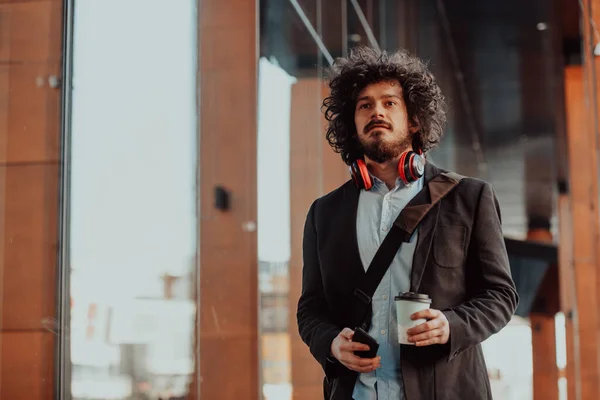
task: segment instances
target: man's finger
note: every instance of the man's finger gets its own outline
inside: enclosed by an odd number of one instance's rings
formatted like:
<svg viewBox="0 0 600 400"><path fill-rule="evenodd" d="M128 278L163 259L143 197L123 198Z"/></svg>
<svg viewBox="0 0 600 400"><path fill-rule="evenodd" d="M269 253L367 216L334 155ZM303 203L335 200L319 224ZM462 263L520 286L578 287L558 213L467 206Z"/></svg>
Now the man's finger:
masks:
<svg viewBox="0 0 600 400"><path fill-rule="evenodd" d="M411 315L411 320L424 319L432 319L437 318L441 312L439 310L431 309L426 309L417 312Z"/></svg>
<svg viewBox="0 0 600 400"><path fill-rule="evenodd" d="M413 342L417 342L424 341L435 338L439 336L442 336L443 332L442 329L433 329L416 335L408 336L408 341Z"/></svg>
<svg viewBox="0 0 600 400"><path fill-rule="evenodd" d="M414 327L407 330L407 334L410 335L414 335L429 331L436 329L441 328L444 322L440 319L434 319L418 325Z"/></svg>
<svg viewBox="0 0 600 400"><path fill-rule="evenodd" d="M420 341L418 341L414 344L418 347L427 346L441 343L441 336L437 336L437 337L426 340Z"/></svg>
<svg viewBox="0 0 600 400"><path fill-rule="evenodd" d="M352 370L360 372L369 372L374 370L380 366L381 357L370 358L370 359L365 358L361 358L351 354L347 355L349 356L344 356L340 361L347 367Z"/></svg>
<svg viewBox="0 0 600 400"><path fill-rule="evenodd" d="M379 367L379 365L377 366L370 365L366 367L361 367L357 366L343 362L341 363L349 369L357 372L364 373L372 372L373 371Z"/></svg>
<svg viewBox="0 0 600 400"><path fill-rule="evenodd" d="M343 361L354 366L359 367L365 367L371 365L377 364L379 357L371 358L361 358L350 352L345 352L342 356L340 361Z"/></svg>
<svg viewBox="0 0 600 400"><path fill-rule="evenodd" d="M362 370L365 372L370 372L376 370L376 369L381 367L380 359L382 359L380 357L376 357L368 360L372 363L370 365L361 367L358 367L358 369Z"/></svg>
<svg viewBox="0 0 600 400"><path fill-rule="evenodd" d="M344 350L353 352L354 351L366 351L370 349L371 348L367 345L362 343L349 341L351 342L349 342L340 344L340 350Z"/></svg>
<svg viewBox="0 0 600 400"><path fill-rule="evenodd" d="M340 333L340 335L344 337L349 340L353 340L352 339L354 332L354 331L349 328L344 328Z"/></svg>

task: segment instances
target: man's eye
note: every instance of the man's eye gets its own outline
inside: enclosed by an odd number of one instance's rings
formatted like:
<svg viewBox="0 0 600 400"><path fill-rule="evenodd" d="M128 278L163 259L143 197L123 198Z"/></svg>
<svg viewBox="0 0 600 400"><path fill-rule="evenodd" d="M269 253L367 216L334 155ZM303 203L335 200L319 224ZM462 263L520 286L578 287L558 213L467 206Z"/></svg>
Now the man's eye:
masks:
<svg viewBox="0 0 600 400"><path fill-rule="evenodd" d="M361 107L358 108L362 109L366 109L370 107L370 104L366 103L359 106Z"/></svg>
<svg viewBox="0 0 600 400"><path fill-rule="evenodd" d="M390 107L395 105L396 103L392 101L387 102L387 105L390 106Z"/></svg>

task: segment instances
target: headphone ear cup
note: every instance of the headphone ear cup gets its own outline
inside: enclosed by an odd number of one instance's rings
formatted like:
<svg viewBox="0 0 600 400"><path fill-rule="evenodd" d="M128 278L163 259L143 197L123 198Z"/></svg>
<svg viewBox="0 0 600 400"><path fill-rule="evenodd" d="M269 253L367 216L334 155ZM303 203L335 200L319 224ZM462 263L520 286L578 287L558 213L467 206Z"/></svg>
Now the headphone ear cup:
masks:
<svg viewBox="0 0 600 400"><path fill-rule="evenodd" d="M422 177L424 173L424 157L418 154L413 151L407 151L402 154L399 161L398 168L398 173L403 182L407 184L415 181Z"/></svg>
<svg viewBox="0 0 600 400"><path fill-rule="evenodd" d="M412 152L408 151L403 153L402 154L399 160L398 167L398 174L400 178L403 182L404 184L408 184L409 183L408 176L410 176L409 164L407 160Z"/></svg>
<svg viewBox="0 0 600 400"><path fill-rule="evenodd" d="M364 189L368 191L369 190L373 187L373 183L371 179L371 175L369 173L368 169L364 160L360 159L357 163L360 170L364 185Z"/></svg>
<svg viewBox="0 0 600 400"><path fill-rule="evenodd" d="M420 154L415 153L411 158L410 169L411 167L411 175L414 179L414 181L418 180L420 178L424 175L425 167L425 158Z"/></svg>
<svg viewBox="0 0 600 400"><path fill-rule="evenodd" d="M356 186L360 189L370 190L373 186L371 178L365 163L363 160L359 159L352 163L350 167L351 176Z"/></svg>

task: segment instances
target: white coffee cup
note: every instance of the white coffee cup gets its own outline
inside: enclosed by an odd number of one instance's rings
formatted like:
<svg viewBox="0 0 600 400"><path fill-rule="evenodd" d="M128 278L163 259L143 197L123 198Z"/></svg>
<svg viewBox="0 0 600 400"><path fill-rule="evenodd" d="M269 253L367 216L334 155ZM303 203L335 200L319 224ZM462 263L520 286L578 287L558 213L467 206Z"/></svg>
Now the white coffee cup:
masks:
<svg viewBox="0 0 600 400"><path fill-rule="evenodd" d="M429 309L432 301L427 294L419 294L411 292L404 292L394 297L396 309L398 332L398 341L400 344L411 345L415 344L407 341L407 332L408 329L426 322L426 319L411 320L411 315L421 310Z"/></svg>

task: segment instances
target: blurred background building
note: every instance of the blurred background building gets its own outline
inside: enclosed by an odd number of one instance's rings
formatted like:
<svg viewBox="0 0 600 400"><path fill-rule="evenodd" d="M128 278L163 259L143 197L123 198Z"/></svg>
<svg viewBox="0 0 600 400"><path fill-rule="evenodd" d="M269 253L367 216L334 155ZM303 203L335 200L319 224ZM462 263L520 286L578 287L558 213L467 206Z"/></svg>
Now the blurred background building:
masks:
<svg viewBox="0 0 600 400"><path fill-rule="evenodd" d="M598 213L598 75L600 0L463 1L419 0L0 0L0 399L106 399L299 400L320 398L322 373L297 334L295 311L301 283L301 234L309 203L348 180L347 168L325 142L321 102L327 94L327 67L359 44L390 51L404 47L427 60L450 103L449 123L442 145L428 156L439 166L492 182L499 198L506 242L521 303L511 324L483 344L496 400L600 399L600 221Z"/></svg>

